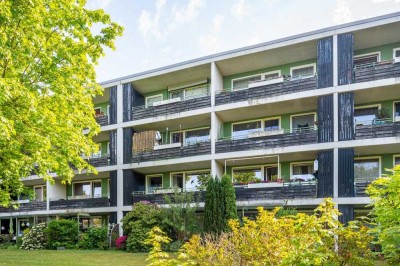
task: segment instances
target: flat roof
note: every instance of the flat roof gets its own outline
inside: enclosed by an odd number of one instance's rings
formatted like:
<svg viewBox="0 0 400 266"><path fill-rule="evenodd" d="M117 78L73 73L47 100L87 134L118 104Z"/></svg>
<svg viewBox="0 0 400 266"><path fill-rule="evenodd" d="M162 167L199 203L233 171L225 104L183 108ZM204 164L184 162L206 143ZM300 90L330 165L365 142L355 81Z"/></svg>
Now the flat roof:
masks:
<svg viewBox="0 0 400 266"><path fill-rule="evenodd" d="M283 42L291 41L297 39L311 36L332 31L332 32L351 27L358 26L369 23L376 22L393 18L400 17L400 12L391 13L379 16L356 21L320 29L304 33L294 35L287 37L282 38L253 45L243 47L218 53L205 56L165 66L158 68L152 69L137 73L105 81L98 83L101 85L105 85L123 80L140 78L140 77L167 70L191 64L200 64L209 63L213 61L212 59L215 59L219 57L228 57L237 53L243 53L247 51L257 49L268 46Z"/></svg>

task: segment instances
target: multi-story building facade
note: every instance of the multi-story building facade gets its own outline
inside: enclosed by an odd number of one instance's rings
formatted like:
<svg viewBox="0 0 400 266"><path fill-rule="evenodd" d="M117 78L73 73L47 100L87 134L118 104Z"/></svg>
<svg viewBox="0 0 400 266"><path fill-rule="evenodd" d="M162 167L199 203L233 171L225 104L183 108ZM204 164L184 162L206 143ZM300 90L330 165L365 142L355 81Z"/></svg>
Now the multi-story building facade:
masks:
<svg viewBox="0 0 400 266"><path fill-rule="evenodd" d="M98 168L99 175L77 174L71 184L62 184L58 178L51 184L36 176L25 177L22 181L36 192L36 200L21 200L20 209L0 209L2 234L9 232L11 217L15 233L20 234L26 226L50 217L78 217L85 226L119 222L135 201L145 200L163 204L163 194L172 192L171 188L177 186L185 190L195 190L199 175L208 174L219 177L226 173L235 179L235 175L251 172L261 183L236 186L237 207L241 214L251 213L257 207L289 206L305 211L313 209L326 197L332 197L343 214L341 220L346 221L363 212L370 200L364 192L367 184L400 162L400 12L345 24L217 54L101 83L104 88L104 95L95 98L96 118L101 127L101 133L94 139L101 147L99 153L91 156L88 161Z"/></svg>

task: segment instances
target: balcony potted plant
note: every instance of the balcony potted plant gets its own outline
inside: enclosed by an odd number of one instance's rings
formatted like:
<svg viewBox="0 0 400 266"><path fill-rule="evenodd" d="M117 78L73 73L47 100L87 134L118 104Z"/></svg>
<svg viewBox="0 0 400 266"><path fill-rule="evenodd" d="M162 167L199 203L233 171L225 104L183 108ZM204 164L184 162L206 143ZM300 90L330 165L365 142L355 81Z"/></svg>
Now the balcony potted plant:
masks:
<svg viewBox="0 0 400 266"><path fill-rule="evenodd" d="M376 119L374 119L373 124L382 124L387 123L391 115L390 116L390 111L386 108L381 108L376 116Z"/></svg>

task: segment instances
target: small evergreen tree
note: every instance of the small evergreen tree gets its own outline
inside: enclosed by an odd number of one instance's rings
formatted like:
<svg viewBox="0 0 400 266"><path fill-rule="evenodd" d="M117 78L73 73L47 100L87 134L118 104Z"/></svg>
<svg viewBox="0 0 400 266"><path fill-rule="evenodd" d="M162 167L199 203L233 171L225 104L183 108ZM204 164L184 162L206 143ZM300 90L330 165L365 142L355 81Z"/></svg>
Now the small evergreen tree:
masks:
<svg viewBox="0 0 400 266"><path fill-rule="evenodd" d="M229 229L228 221L232 219L238 219L236 201L236 197L235 188L234 188L229 175L225 175L222 177L221 184L221 190L223 197L224 214L223 215L223 231L228 231Z"/></svg>
<svg viewBox="0 0 400 266"><path fill-rule="evenodd" d="M205 202L204 217L204 231L210 233L212 232L216 232L217 228L215 219L216 213L215 208L216 210L216 205L215 184L215 180L212 178L210 178L207 183L206 190Z"/></svg>

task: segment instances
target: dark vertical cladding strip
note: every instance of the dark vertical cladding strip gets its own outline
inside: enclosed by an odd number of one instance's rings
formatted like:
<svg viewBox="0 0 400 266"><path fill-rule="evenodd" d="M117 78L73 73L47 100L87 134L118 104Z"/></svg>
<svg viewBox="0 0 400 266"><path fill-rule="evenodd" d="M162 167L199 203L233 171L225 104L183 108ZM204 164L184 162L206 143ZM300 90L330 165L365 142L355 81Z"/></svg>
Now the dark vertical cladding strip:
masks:
<svg viewBox="0 0 400 266"><path fill-rule="evenodd" d="M110 165L116 165L117 163L117 131L115 130L111 131L110 132Z"/></svg>
<svg viewBox="0 0 400 266"><path fill-rule="evenodd" d="M125 206L132 205L133 201L132 196L133 178L133 171L129 169L130 170L123 170L123 205Z"/></svg>
<svg viewBox="0 0 400 266"><path fill-rule="evenodd" d="M353 92L346 93L340 93L338 96L338 132L339 136L338 137L339 141L353 140L355 136L354 131L354 99Z"/></svg>
<svg viewBox="0 0 400 266"><path fill-rule="evenodd" d="M117 206L117 193L118 195L117 186L117 171L110 171L110 206L113 207Z"/></svg>
<svg viewBox="0 0 400 266"><path fill-rule="evenodd" d="M344 148L338 150L338 197L355 197L354 184L354 148Z"/></svg>
<svg viewBox="0 0 400 266"><path fill-rule="evenodd" d="M333 127L334 123L333 118L333 95L327 95L323 96L318 97L318 142L321 143L328 142L332 142L333 140Z"/></svg>
<svg viewBox="0 0 400 266"><path fill-rule="evenodd" d="M320 88L333 87L333 37L328 37L323 39L319 40L317 47L317 66L318 80L317 87Z"/></svg>
<svg viewBox="0 0 400 266"><path fill-rule="evenodd" d="M140 173L134 172L133 171L133 176L132 191L130 192L139 191L145 191L145 175Z"/></svg>
<svg viewBox="0 0 400 266"><path fill-rule="evenodd" d="M338 35L338 85L350 84L354 83L353 70L353 53L354 39L352 33L342 34Z"/></svg>
<svg viewBox="0 0 400 266"><path fill-rule="evenodd" d="M328 197L332 197L333 195L333 150L327 150L323 151L320 151L318 155L318 182L317 197L319 198Z"/></svg>
<svg viewBox="0 0 400 266"><path fill-rule="evenodd" d="M117 219L118 220L117 216L117 212L112 212L111 214L110 212L109 223L112 224L116 224L118 223Z"/></svg>
<svg viewBox="0 0 400 266"><path fill-rule="evenodd" d="M115 86L110 88L110 100L109 117L109 123L112 124L116 124L117 122L117 87Z"/></svg>
<svg viewBox="0 0 400 266"><path fill-rule="evenodd" d="M123 131L123 162L124 164L131 163L132 161L132 149L133 141L132 143L133 132L134 132L133 128L124 128Z"/></svg>
<svg viewBox="0 0 400 266"><path fill-rule="evenodd" d="M354 206L352 205L338 205L338 209L340 213L342 213L343 214L339 216L339 221L343 224L345 224L349 222L354 220Z"/></svg>
<svg viewBox="0 0 400 266"><path fill-rule="evenodd" d="M133 87L131 83L126 83L128 84L123 84L123 122L131 121L132 119L132 112L133 92Z"/></svg>

